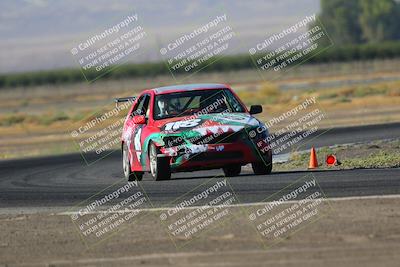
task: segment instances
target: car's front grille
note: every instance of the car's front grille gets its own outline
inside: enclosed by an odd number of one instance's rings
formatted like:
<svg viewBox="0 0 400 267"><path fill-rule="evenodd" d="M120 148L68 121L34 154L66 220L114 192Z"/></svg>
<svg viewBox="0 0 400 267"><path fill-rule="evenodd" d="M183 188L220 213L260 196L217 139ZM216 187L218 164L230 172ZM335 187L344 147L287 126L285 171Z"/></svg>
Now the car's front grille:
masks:
<svg viewBox="0 0 400 267"><path fill-rule="evenodd" d="M230 152L225 152L221 153L215 152L205 152L192 155L189 160L194 162L199 161L203 162L210 161L214 162L220 160L231 160L233 159L238 160L242 158L243 158L243 153L239 151L234 151Z"/></svg>
<svg viewBox="0 0 400 267"><path fill-rule="evenodd" d="M216 144L229 143L233 143L249 138L244 128L240 131L236 132L217 133L215 134L211 133L207 135L197 136L192 137L184 139L183 137L179 136L167 136L163 138L165 145L165 147L169 147L184 146L189 143L196 145Z"/></svg>
<svg viewBox="0 0 400 267"><path fill-rule="evenodd" d="M203 144L209 144L228 143L233 143L239 140L242 133L240 132L229 132L231 133L226 133L210 135L201 136L201 137L191 140L190 139L191 143L198 145Z"/></svg>

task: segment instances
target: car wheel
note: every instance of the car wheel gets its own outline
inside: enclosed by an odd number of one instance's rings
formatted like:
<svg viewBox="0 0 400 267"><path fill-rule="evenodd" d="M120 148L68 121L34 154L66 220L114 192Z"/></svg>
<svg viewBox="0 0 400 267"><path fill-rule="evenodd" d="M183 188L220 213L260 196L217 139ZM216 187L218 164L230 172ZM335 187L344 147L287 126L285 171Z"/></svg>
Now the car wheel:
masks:
<svg viewBox="0 0 400 267"><path fill-rule="evenodd" d="M259 175L263 175L270 174L272 171L272 154L269 154L269 155L265 157L264 161L256 162L252 163L252 168L254 172L254 174Z"/></svg>
<svg viewBox="0 0 400 267"><path fill-rule="evenodd" d="M240 174L241 170L241 165L230 165L228 166L223 168L223 171L225 175L226 176L230 177L237 176Z"/></svg>
<svg viewBox="0 0 400 267"><path fill-rule="evenodd" d="M138 180L136 181L141 181L143 177L143 172L135 172L131 171L131 167L129 159L129 154L127 145L124 142L123 147L123 151L122 155L123 159L123 169L125 178L129 181L133 181Z"/></svg>
<svg viewBox="0 0 400 267"><path fill-rule="evenodd" d="M162 180L169 180L171 177L171 171L170 167L169 158L167 157L157 157L158 153L156 145L153 143L150 144L149 153L150 169L152 177L157 181Z"/></svg>

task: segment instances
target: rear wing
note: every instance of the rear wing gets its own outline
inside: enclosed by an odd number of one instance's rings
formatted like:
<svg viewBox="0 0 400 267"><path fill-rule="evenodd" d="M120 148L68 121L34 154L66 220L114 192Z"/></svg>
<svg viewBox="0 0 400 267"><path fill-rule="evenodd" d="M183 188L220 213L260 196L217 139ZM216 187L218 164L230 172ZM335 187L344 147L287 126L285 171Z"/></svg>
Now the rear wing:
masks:
<svg viewBox="0 0 400 267"><path fill-rule="evenodd" d="M136 96L133 96L129 97L125 97L119 98L115 98L114 101L116 105L117 108L118 106L118 104L122 102L131 102L135 101L137 97Z"/></svg>

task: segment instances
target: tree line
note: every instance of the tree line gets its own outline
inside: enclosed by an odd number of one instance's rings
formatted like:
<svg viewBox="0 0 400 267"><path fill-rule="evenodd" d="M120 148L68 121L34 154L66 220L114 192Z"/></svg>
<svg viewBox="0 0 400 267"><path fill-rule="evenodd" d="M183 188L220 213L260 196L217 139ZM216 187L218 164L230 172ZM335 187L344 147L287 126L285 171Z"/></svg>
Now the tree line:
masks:
<svg viewBox="0 0 400 267"><path fill-rule="evenodd" d="M371 43L358 45L354 44L338 46L335 45L311 58L303 64L338 62L360 60L367 60L400 57L400 43L396 42L386 42L377 44ZM51 84L49 85L82 82L86 81L80 69L60 69L62 70L41 71L0 75L0 88L26 86L33 86ZM120 79L129 78L152 77L159 75L169 75L169 70L164 62L155 62L153 63L129 64L122 65L109 72L104 74L100 79ZM255 68L254 63L248 54L225 56L214 62L202 70L202 72L219 72ZM85 71L85 75L88 80L92 80L97 78L100 73L94 71ZM205 62L206 65L212 62Z"/></svg>
<svg viewBox="0 0 400 267"><path fill-rule="evenodd" d="M375 43L391 40L400 40L400 2L395 0L320 0L321 12L318 17L320 21L326 29L336 45Z"/></svg>

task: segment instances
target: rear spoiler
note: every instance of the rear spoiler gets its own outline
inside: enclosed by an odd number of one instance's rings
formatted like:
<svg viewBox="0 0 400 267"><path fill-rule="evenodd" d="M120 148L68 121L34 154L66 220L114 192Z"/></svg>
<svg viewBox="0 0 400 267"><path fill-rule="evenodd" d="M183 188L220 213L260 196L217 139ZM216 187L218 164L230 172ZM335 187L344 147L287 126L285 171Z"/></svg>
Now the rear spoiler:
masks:
<svg viewBox="0 0 400 267"><path fill-rule="evenodd" d="M129 97L125 97L119 98L115 98L114 101L116 105L116 107L118 107L118 103L123 102L129 102L127 101L131 102L135 101L137 97L136 96L133 96Z"/></svg>

